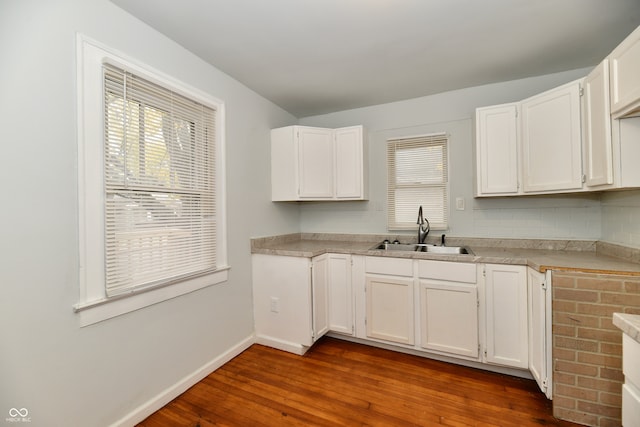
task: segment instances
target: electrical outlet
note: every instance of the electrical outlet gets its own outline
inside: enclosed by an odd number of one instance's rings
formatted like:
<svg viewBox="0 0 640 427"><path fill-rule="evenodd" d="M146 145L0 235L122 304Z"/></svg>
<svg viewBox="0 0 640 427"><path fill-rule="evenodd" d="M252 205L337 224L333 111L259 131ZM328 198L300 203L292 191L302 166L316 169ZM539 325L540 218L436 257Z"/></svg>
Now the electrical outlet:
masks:
<svg viewBox="0 0 640 427"><path fill-rule="evenodd" d="M271 297L270 304L270 308L271 312L276 313L280 312L279 311L279 298L275 297Z"/></svg>
<svg viewBox="0 0 640 427"><path fill-rule="evenodd" d="M465 201L463 197L457 197L456 200L456 210L465 210Z"/></svg>

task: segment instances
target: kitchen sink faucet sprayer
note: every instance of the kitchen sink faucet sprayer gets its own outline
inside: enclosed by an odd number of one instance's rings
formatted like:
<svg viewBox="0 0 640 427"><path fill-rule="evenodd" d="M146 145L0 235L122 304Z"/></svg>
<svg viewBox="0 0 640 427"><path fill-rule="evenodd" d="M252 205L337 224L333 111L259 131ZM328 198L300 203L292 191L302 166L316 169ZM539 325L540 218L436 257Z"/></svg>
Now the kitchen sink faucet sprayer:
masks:
<svg viewBox="0 0 640 427"><path fill-rule="evenodd" d="M430 229L429 221L423 217L423 213L422 206L419 207L417 223L419 227L418 228L418 244L424 244L425 241Z"/></svg>

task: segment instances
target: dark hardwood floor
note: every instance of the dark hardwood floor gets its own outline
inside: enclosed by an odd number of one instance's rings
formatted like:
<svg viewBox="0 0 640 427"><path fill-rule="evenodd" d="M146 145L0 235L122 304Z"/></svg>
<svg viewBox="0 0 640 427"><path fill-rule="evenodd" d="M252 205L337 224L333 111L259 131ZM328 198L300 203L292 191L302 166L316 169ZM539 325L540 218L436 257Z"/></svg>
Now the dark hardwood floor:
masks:
<svg viewBox="0 0 640 427"><path fill-rule="evenodd" d="M369 426L430 426L434 425L463 426L577 426L553 418L551 404L538 389L534 381L497 374L325 337L313 346L305 356L298 356L259 345L253 346L139 424L144 427L169 426Z"/></svg>

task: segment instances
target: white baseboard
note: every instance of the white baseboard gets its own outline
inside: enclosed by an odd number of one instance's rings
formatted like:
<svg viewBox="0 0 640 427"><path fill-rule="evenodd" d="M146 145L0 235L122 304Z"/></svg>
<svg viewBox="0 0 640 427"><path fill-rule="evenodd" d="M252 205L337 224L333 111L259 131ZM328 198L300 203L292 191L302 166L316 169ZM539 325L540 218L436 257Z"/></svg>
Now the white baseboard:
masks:
<svg viewBox="0 0 640 427"><path fill-rule="evenodd" d="M270 336L259 335L255 337L255 342L259 344L274 348L299 355L304 355L309 348L309 347L299 344L281 340Z"/></svg>
<svg viewBox="0 0 640 427"><path fill-rule="evenodd" d="M221 355L212 360L200 368L185 377L178 382L138 407L122 418L111 425L111 427L125 427L134 426L145 419L197 383L251 346L255 341L255 336L251 335L240 342Z"/></svg>

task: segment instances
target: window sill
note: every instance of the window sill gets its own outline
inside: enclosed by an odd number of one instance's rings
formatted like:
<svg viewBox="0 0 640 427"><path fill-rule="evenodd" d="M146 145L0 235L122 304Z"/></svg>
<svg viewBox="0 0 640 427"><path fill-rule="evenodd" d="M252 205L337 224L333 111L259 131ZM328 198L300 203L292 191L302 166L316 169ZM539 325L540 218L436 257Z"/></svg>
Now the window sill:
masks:
<svg viewBox="0 0 640 427"><path fill-rule="evenodd" d="M228 271L230 267L226 266L209 275L188 280L168 286L152 289L141 293L125 295L113 298L107 298L79 303L74 306L74 310L78 316L81 328L161 302L210 286L224 282L228 280Z"/></svg>

